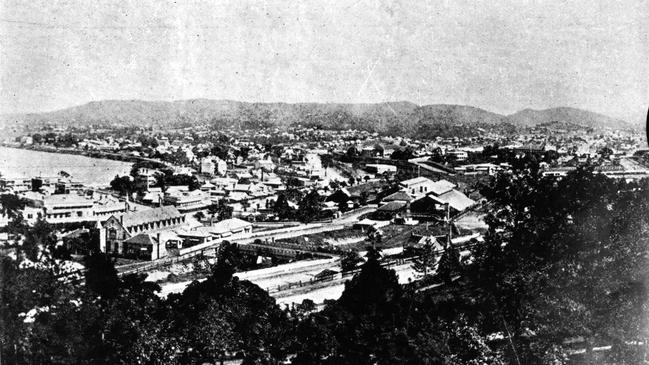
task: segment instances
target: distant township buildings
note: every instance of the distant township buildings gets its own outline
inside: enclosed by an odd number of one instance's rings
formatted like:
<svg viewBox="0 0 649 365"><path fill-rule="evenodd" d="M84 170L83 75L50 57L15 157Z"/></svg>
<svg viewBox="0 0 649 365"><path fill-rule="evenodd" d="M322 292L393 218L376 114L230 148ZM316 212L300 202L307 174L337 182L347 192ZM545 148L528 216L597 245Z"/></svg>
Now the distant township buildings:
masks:
<svg viewBox="0 0 649 365"><path fill-rule="evenodd" d="M129 204L112 196L84 188L82 184L67 179L38 177L30 179L14 179L4 178L0 180L0 187L4 190L15 194L25 202L23 217L29 224L34 224L39 217L52 224L83 223L94 223L105 220L112 215L126 212Z"/></svg>
<svg viewBox="0 0 649 365"><path fill-rule="evenodd" d="M62 194L46 195L36 192L25 192L20 195L26 202L25 215L24 217L28 223L32 224L37 220L39 216L49 223L53 224L91 222L100 222L115 214L120 214L126 212L127 208L127 203L110 196L101 194L84 195L74 194Z"/></svg>

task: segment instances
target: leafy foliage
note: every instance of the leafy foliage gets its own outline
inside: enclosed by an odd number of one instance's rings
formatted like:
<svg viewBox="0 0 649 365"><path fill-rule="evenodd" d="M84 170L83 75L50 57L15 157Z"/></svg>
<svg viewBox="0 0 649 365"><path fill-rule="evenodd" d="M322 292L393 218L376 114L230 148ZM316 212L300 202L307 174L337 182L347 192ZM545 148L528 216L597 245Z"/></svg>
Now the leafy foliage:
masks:
<svg viewBox="0 0 649 365"><path fill-rule="evenodd" d="M583 336L587 347L596 344L629 344L647 335L647 323L643 319L649 315L647 304L647 268L649 253L649 217L646 213L649 202L646 185L637 186L611 180L602 175L593 174L591 168L581 168L561 181L541 177L537 169L526 168L513 174L501 174L483 189L483 194L495 204L496 210L488 219L490 227L485 244L475 251L476 263L472 266L471 281L479 286L480 300L489 311L501 314L502 321L510 326L513 344L523 363L540 363L567 338Z"/></svg>
<svg viewBox="0 0 649 365"><path fill-rule="evenodd" d="M294 209L289 205L287 197L285 193L279 193L276 201L273 206L273 211L280 220L288 220L292 219L295 215Z"/></svg>
<svg viewBox="0 0 649 365"><path fill-rule="evenodd" d="M0 213L7 216L8 218L13 219L17 217L20 212L25 206L25 201L18 196L14 194L0 194Z"/></svg>
<svg viewBox="0 0 649 365"><path fill-rule="evenodd" d="M356 269L358 264L363 261L359 254L357 250L348 250L341 258L341 267L342 271L350 271Z"/></svg>
<svg viewBox="0 0 649 365"><path fill-rule="evenodd" d="M143 276L118 277L112 261L99 253L88 257L84 286L61 278L61 261L53 255L57 240L52 227L42 220L29 228L17 218L10 229L21 237L14 257L0 256L0 351L5 362L63 364L125 363L172 364L219 362L238 357L248 364L275 364L289 359L295 364L530 364L567 363L569 358L564 339L584 338L582 363L640 364L644 352L637 344L648 338L649 183L616 182L583 167L559 181L542 177L533 161L526 161L512 173L498 175L480 190L493 207L484 244L473 246L473 264L460 266L453 247L443 253L436 273L444 282L432 289L400 284L396 272L381 265L379 252L371 247L361 271L346 283L340 300L328 302L320 312L313 303L306 302L289 310L281 310L265 290L233 276L235 270L246 266L246 260L233 244L224 243L211 276L204 281L191 283L184 292L161 298L156 295L159 285L145 281ZM436 261L419 257L421 267L432 271ZM611 351L595 356L591 347L611 345ZM371 231L368 239L375 244L381 241L380 231ZM357 263L358 256L350 253L343 261Z"/></svg>
<svg viewBox="0 0 649 365"><path fill-rule="evenodd" d="M417 256L413 260L413 264L412 266L414 270L426 276L434 272L437 268L439 260L439 252L437 252L437 247L433 239L429 237L424 243L423 247L416 252Z"/></svg>
<svg viewBox="0 0 649 365"><path fill-rule="evenodd" d="M138 189L135 182L130 176L117 176L110 182L111 189L117 191L122 195L126 195L134 192Z"/></svg>
<svg viewBox="0 0 649 365"><path fill-rule="evenodd" d="M312 190L302 198L302 199L299 203L299 207L297 213L298 218L302 222L308 223L314 220L319 219L322 213L322 199L316 190Z"/></svg>
<svg viewBox="0 0 649 365"><path fill-rule="evenodd" d="M220 220L228 219L232 218L233 208L227 204L226 199L221 199L216 203L211 205L207 208L209 213L213 216L215 216Z"/></svg>

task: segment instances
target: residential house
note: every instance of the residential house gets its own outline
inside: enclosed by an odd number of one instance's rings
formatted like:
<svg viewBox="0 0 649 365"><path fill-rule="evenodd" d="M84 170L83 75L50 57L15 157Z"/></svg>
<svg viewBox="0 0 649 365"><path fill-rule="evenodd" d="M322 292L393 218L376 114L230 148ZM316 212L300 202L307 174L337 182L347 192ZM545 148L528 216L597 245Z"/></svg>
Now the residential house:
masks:
<svg viewBox="0 0 649 365"><path fill-rule="evenodd" d="M220 221L211 226L207 227L212 235L217 239L236 239L247 238L251 236L253 228L252 223L246 221L241 219L235 218L231 218Z"/></svg>
<svg viewBox="0 0 649 365"><path fill-rule="evenodd" d="M157 183L159 178L164 174L160 171L155 169L143 168L139 168L135 181L137 188L146 191Z"/></svg>
<svg viewBox="0 0 649 365"><path fill-rule="evenodd" d="M381 204L385 204L391 202L401 202L408 203L412 201L413 199L409 194L404 191L399 191L385 197L381 200Z"/></svg>
<svg viewBox="0 0 649 365"><path fill-rule="evenodd" d="M449 150L451 151L446 151L446 155L451 159L455 160L456 161L464 161L468 159L468 152L463 150Z"/></svg>
<svg viewBox="0 0 649 365"><path fill-rule="evenodd" d="M163 192L161 187L150 187L143 197L142 196L142 201L147 204L152 205L162 205L162 204L164 200L164 192Z"/></svg>
<svg viewBox="0 0 649 365"><path fill-rule="evenodd" d="M408 207L408 203L400 201L393 201L382 205L375 211L372 213L371 218L375 220L390 220L395 218L401 214L406 214Z"/></svg>
<svg viewBox="0 0 649 365"><path fill-rule="evenodd" d="M62 194L46 195L36 192L26 192L20 195L27 203L25 218L29 224L35 223L38 216L42 216L49 224L57 224L92 222L104 221L114 214L120 214L126 212L127 208L127 204L113 197L101 194L96 197L95 196L75 194Z"/></svg>
<svg viewBox="0 0 649 365"><path fill-rule="evenodd" d="M200 171L202 174L213 175L215 171L216 167L215 163L214 162L211 158L203 158L200 163Z"/></svg>
<svg viewBox="0 0 649 365"><path fill-rule="evenodd" d="M432 191L432 190L435 185L433 181L425 177L418 177L410 179L400 182L400 186L409 194L414 197L419 197L427 194Z"/></svg>
<svg viewBox="0 0 649 365"><path fill-rule="evenodd" d="M28 191L30 191L32 187L32 183L31 179L27 178L16 178L0 177L0 190L14 193L18 193Z"/></svg>
<svg viewBox="0 0 649 365"><path fill-rule="evenodd" d="M324 201L333 201L339 204L345 204L353 206L358 206L377 201L381 198L379 197L386 192L387 185L380 181L374 181L365 183L338 189L327 197Z"/></svg>
<svg viewBox="0 0 649 365"><path fill-rule="evenodd" d="M434 192L419 198L410 203L410 213L412 217L425 220L426 219L443 218L446 214L448 208L448 213L452 216L462 212L477 203L461 192L453 189L440 188L435 191L440 194Z"/></svg>
<svg viewBox="0 0 649 365"><path fill-rule="evenodd" d="M200 190L193 190L195 191L173 192L168 192L165 194L164 201L165 205L170 205L176 207L180 213L185 213L194 212L205 209L212 203L209 194Z"/></svg>
<svg viewBox="0 0 649 365"><path fill-rule="evenodd" d="M267 172L270 172L274 170L276 166L274 162L272 160L268 159L262 159L255 161L254 166L257 169L261 169Z"/></svg>
<svg viewBox="0 0 649 365"><path fill-rule="evenodd" d="M215 170L216 174L223 176L227 173L227 162L217 157L214 160L215 166Z"/></svg>

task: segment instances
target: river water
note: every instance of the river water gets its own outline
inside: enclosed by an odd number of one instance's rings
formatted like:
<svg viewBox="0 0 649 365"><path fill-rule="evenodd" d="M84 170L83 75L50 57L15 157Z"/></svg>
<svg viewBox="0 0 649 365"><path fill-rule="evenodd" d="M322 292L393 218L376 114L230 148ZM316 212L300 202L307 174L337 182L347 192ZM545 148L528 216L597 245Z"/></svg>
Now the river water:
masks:
<svg viewBox="0 0 649 365"><path fill-rule="evenodd" d="M30 178L35 176L56 177L62 170L71 175L74 181L79 181L89 186L98 187L108 186L111 180L117 175L128 175L133 163L112 160L92 158L78 155L64 154L27 150L5 147L0 146L0 174L5 177L14 178L23 177Z"/></svg>

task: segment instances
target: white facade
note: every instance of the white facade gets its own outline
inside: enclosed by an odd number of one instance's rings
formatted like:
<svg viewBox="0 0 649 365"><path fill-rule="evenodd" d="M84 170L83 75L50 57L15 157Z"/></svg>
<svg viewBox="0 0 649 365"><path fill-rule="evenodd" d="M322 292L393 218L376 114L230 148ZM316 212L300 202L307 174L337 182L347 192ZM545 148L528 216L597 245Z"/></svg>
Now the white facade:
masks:
<svg viewBox="0 0 649 365"><path fill-rule="evenodd" d="M227 162L217 157L214 161L216 168L216 174L224 176L227 172Z"/></svg>
<svg viewBox="0 0 649 365"><path fill-rule="evenodd" d="M209 158L205 158L201 160L200 168L200 172L203 174L207 174L211 175L214 174L216 168L216 164Z"/></svg>
<svg viewBox="0 0 649 365"><path fill-rule="evenodd" d="M104 221L113 215L124 213L127 209L126 203L105 195L102 195L97 198L90 197L74 194L66 194L44 195L36 193L22 195L28 201L28 205L24 210L23 215L29 224L35 223L39 216L43 217L47 222L52 224L73 223Z"/></svg>
<svg viewBox="0 0 649 365"><path fill-rule="evenodd" d="M436 184L431 180L427 178L422 177L415 178L403 181L400 184L409 195L414 196L419 196L426 195L427 193L432 191Z"/></svg>

